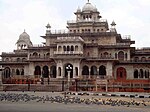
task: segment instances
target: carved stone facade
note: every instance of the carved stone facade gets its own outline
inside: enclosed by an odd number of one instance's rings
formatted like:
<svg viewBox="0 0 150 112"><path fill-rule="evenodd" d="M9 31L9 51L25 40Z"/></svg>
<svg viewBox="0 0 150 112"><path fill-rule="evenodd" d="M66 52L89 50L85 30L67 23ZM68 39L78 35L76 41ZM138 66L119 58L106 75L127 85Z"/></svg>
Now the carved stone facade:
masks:
<svg viewBox="0 0 150 112"><path fill-rule="evenodd" d="M75 13L76 17L76 21L67 21L68 32L57 31L53 32L49 23L47 26L46 35L41 37L45 39L45 43L42 45L33 46L28 34L24 31L19 37L19 39L16 44L18 49L11 53L6 53L4 52L1 54L2 60L0 63L4 68L3 73L3 79L12 78L22 78L27 76L34 78L54 78L58 79L63 78L67 78L70 70L70 78L95 78L110 77L116 80L149 80L150 76L149 72L150 70L150 48L135 49L137 48L130 46L136 42L130 39L130 36L126 36L124 37L117 33L115 26L115 22L113 21L110 28L109 27L107 20L102 19L100 13L95 6L88 2L84 5L82 9L78 8Z"/></svg>

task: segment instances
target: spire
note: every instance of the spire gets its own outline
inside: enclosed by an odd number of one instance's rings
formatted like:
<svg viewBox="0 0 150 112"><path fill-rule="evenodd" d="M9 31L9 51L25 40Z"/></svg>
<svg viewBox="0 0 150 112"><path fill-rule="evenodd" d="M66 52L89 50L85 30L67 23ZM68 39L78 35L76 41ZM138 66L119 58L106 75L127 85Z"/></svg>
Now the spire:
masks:
<svg viewBox="0 0 150 112"><path fill-rule="evenodd" d="M116 26L116 22L115 24L114 19L111 24L111 26Z"/></svg>
<svg viewBox="0 0 150 112"><path fill-rule="evenodd" d="M46 33L46 34L50 34L51 32L51 27L49 23L48 23L46 27L47 28Z"/></svg>
<svg viewBox="0 0 150 112"><path fill-rule="evenodd" d="M25 28L24 31L25 33Z"/></svg>
<svg viewBox="0 0 150 112"><path fill-rule="evenodd" d="M89 0L88 0L88 4L89 2Z"/></svg>

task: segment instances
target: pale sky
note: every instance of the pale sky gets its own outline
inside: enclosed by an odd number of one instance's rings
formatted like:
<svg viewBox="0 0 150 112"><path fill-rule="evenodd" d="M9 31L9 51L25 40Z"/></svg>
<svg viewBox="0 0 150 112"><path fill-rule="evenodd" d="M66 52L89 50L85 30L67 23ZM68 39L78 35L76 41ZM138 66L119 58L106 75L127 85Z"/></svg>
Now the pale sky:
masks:
<svg viewBox="0 0 150 112"><path fill-rule="evenodd" d="M15 44L19 38L19 36L24 30L25 28L26 32L30 35L30 38L33 44L40 44L46 41L39 36L41 36L45 35L46 28L45 27L49 22L53 30L67 29L66 28L67 19L68 20L75 20L74 11L75 13L77 9L79 6L82 10L82 7L86 4L87 0L0 0L0 55L2 51L3 52L11 52L15 49L17 48ZM110 25L113 20L115 21L117 25L116 26L117 32L123 36L124 35L131 35L131 40L135 40L135 44L134 46L138 48L141 47L150 47L150 11L150 0L90 0L90 1L94 7L95 5L99 11L102 17L102 19L107 19L110 27Z"/></svg>

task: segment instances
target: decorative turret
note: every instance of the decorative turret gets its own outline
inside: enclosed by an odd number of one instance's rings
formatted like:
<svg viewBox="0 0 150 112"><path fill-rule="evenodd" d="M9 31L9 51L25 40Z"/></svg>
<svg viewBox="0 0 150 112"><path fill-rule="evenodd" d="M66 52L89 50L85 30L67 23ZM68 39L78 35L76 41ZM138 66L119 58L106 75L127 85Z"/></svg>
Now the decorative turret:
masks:
<svg viewBox="0 0 150 112"><path fill-rule="evenodd" d="M113 20L111 24L110 32L117 32L115 27L116 25L116 24Z"/></svg>
<svg viewBox="0 0 150 112"><path fill-rule="evenodd" d="M25 49L31 46L32 46L32 42L30 41L30 37L25 31L24 29L24 32L20 35L18 40L16 44L17 44L17 50Z"/></svg>
<svg viewBox="0 0 150 112"><path fill-rule="evenodd" d="M49 23L48 23L46 27L47 28L46 33L46 35L51 33L51 27Z"/></svg>

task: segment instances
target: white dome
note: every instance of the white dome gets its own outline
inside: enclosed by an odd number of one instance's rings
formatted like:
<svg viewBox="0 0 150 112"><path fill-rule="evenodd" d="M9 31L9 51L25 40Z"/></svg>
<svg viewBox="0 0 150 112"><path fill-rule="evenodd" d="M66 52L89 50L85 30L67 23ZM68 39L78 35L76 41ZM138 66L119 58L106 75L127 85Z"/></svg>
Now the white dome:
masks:
<svg viewBox="0 0 150 112"><path fill-rule="evenodd" d="M19 37L19 40L23 40L26 41L30 40L30 36L24 31Z"/></svg>
<svg viewBox="0 0 150 112"><path fill-rule="evenodd" d="M30 36L24 31L19 37L18 42L17 40L17 44L21 42L22 43L23 42L29 45L32 45L32 42L30 40Z"/></svg>
<svg viewBox="0 0 150 112"><path fill-rule="evenodd" d="M83 12L88 11L93 11L93 12L97 11L97 8L92 5L92 4L88 2L88 3L85 4L82 9Z"/></svg>

